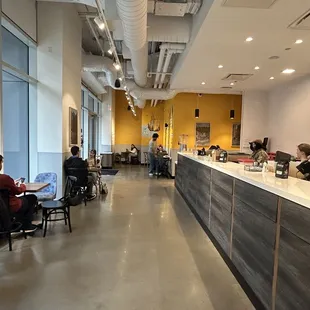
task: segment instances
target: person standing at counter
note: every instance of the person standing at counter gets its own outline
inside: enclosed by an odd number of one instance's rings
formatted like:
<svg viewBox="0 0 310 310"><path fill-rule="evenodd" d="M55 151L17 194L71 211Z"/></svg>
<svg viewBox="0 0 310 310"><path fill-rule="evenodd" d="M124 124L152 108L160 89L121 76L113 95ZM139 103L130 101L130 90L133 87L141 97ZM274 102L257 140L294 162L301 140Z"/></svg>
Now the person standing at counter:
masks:
<svg viewBox="0 0 310 310"><path fill-rule="evenodd" d="M268 161L268 155L263 145L263 144L262 140L258 139L254 140L255 141L250 142L250 149L251 149L253 153L252 153L251 157L254 161L260 163L258 164L264 163Z"/></svg>
<svg viewBox="0 0 310 310"><path fill-rule="evenodd" d="M149 157L150 165L149 175L151 176L155 173L156 175L158 171L157 159L156 157L157 155L157 140L159 136L157 133L154 133L151 140L150 139L148 153Z"/></svg>

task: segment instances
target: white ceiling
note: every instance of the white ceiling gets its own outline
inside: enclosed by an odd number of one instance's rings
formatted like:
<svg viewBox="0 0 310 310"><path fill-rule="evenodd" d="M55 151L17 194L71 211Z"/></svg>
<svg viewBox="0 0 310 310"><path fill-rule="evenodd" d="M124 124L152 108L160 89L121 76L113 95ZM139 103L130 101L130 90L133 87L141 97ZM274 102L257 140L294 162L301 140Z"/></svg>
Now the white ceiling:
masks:
<svg viewBox="0 0 310 310"><path fill-rule="evenodd" d="M310 0L278 0L268 9L259 9L228 7L221 6L225 0L215 0L192 43L185 52L181 61L175 71L171 85L171 89L193 89L203 93L218 90L223 86L230 86L231 81L221 81L229 73L254 74L248 80L236 83L233 87L234 92L252 89L267 90L288 81L310 73L310 30L291 30L287 27L310 8ZM290 75L284 75L281 71L286 68L294 68L296 72ZM255 39L251 42L246 44L245 39L250 36ZM275 55L281 57L277 60L269 60L268 58ZM294 44L297 39L303 39L303 43L298 45ZM254 66L259 66L261 70L255 71ZM223 69L218 69L219 64L224 65ZM206 85L200 85L203 80ZM286 52L285 48L292 48ZM270 81L271 76L276 78Z"/></svg>

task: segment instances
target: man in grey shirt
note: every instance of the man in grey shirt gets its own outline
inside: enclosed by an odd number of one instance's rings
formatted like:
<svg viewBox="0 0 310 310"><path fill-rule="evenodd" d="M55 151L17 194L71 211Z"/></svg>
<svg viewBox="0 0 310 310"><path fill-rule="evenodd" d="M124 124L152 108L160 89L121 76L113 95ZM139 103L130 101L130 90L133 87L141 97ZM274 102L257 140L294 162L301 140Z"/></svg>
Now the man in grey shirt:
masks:
<svg viewBox="0 0 310 310"><path fill-rule="evenodd" d="M151 176L155 173L156 175L157 171L156 157L157 149L157 140L159 136L157 133L154 133L151 140L150 139L148 151L149 156L150 166L149 175Z"/></svg>

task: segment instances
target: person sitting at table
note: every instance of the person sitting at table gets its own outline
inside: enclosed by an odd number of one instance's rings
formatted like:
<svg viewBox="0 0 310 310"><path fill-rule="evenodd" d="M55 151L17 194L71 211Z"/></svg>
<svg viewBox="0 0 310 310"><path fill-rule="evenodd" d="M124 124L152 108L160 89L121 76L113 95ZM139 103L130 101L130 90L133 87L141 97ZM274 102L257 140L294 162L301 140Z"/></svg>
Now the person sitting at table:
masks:
<svg viewBox="0 0 310 310"><path fill-rule="evenodd" d="M130 152L127 148L126 150L129 154L128 155L128 162L130 163L132 158L137 157L138 155L138 150L134 144L131 145L131 149Z"/></svg>
<svg viewBox="0 0 310 310"><path fill-rule="evenodd" d="M95 181L92 175L88 175L88 165L87 161L82 159L80 156L80 150L78 146L74 146L71 148L71 152L72 156L65 161L64 166L65 171L67 175L73 174L72 173L71 169L87 170L85 172L86 176L87 174L87 179L85 180L78 180L80 184L86 182L87 184L87 200L92 200L96 198L96 194L93 193L93 186L95 182Z"/></svg>
<svg viewBox="0 0 310 310"><path fill-rule="evenodd" d="M251 149L253 153L252 152L251 158L256 162L260 163L264 163L268 161L268 154L267 154L264 146L262 140L258 139L254 140L255 141L250 142L250 149Z"/></svg>
<svg viewBox="0 0 310 310"><path fill-rule="evenodd" d="M94 177L92 178L95 180L97 180L98 176L100 173L101 166L99 158L98 160L97 158L97 153L95 149L94 149L89 152L89 157L87 160L88 168L91 170L89 174Z"/></svg>
<svg viewBox="0 0 310 310"><path fill-rule="evenodd" d="M168 155L167 151L165 150L164 149L162 145L159 145L157 152L157 157L158 171L160 175L163 169L164 163L164 157Z"/></svg>
<svg viewBox="0 0 310 310"><path fill-rule="evenodd" d="M9 204L10 210L12 214L16 219L16 221L21 223L24 231L28 233L32 233L36 231L37 226L32 224L33 216L35 207L37 203L37 199L36 195L30 194L32 195L25 195L20 197L16 197L16 195L20 195L26 192L26 187L23 183L18 186L16 185L14 180L8 175L4 174L0 174L0 188L9 190ZM4 156L0 155L0 172L2 169L4 160Z"/></svg>

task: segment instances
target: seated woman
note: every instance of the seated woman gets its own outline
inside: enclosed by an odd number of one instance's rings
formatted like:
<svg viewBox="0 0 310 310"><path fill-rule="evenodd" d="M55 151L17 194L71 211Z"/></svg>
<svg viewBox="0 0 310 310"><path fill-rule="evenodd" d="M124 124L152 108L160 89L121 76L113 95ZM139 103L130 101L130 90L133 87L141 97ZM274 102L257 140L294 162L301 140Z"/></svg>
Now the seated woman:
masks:
<svg viewBox="0 0 310 310"><path fill-rule="evenodd" d="M34 195L27 195L20 197L16 197L16 195L20 195L26 192L26 187L23 183L18 187L10 176L4 174L0 174L0 188L9 190L9 206L12 214L16 219L16 220L22 224L22 228L28 233L32 233L37 230L37 226L32 224L34 210L37 202L37 197ZM0 171L2 170L3 164L4 159L2 155L0 155Z"/></svg>
<svg viewBox="0 0 310 310"><path fill-rule="evenodd" d="M98 177L99 175L100 177L101 171L100 172L101 166L100 161L101 160L97 159L97 153L95 149L92 149L89 154L89 158L87 160L88 168L90 171L90 173L89 174L93 177L95 184Z"/></svg>
<svg viewBox="0 0 310 310"><path fill-rule="evenodd" d="M131 159L134 157L137 157L138 155L138 150L134 144L131 145L131 150L127 152L129 152L128 159L129 163L131 163Z"/></svg>
<svg viewBox="0 0 310 310"><path fill-rule="evenodd" d="M258 164L264 163L268 161L268 155L266 152L265 148L264 148L262 140L258 139L254 140L255 141L250 142L250 149L251 149L253 153L252 153L251 157L254 161L260 163Z"/></svg>

